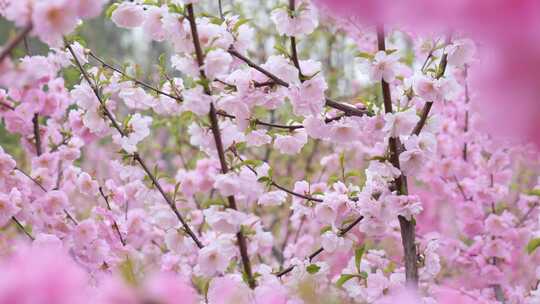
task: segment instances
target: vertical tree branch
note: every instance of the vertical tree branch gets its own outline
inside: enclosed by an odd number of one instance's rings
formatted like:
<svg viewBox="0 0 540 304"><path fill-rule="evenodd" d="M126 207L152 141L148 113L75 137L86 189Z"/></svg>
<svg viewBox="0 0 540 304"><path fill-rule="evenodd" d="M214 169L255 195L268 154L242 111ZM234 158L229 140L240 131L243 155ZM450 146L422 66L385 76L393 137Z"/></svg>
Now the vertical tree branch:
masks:
<svg viewBox="0 0 540 304"><path fill-rule="evenodd" d="M42 154L41 139L39 127L39 114L37 113L35 113L33 119L32 118L33 126L34 138L35 142L36 152L37 156L40 156Z"/></svg>
<svg viewBox="0 0 540 304"><path fill-rule="evenodd" d="M209 118L211 123L211 127L220 163L222 173L225 174L228 172L228 166L226 162L224 150L220 132L216 109L212 102L210 106ZM197 28L195 16L192 3L185 6L189 14L188 15L193 40L201 79L207 79L203 69L204 63L204 55L200 43ZM236 235L242 262L249 286L252 289L256 287L256 283L252 273L251 265L247 249L246 239L241 229ZM229 208L237 210L236 200L234 196L229 196L227 199L229 204ZM211 95L211 91L207 85L204 88L206 95Z"/></svg>
<svg viewBox="0 0 540 304"><path fill-rule="evenodd" d="M224 18L224 15L222 3L222 0L218 0L218 8L220 16L220 17L223 21Z"/></svg>
<svg viewBox="0 0 540 304"><path fill-rule="evenodd" d="M296 39L294 36L290 36L291 50L292 60L295 66L298 70L300 79L302 78L302 74L299 62L297 51L296 43ZM289 0L289 11L294 14L295 8L295 0Z"/></svg>
<svg viewBox="0 0 540 304"><path fill-rule="evenodd" d="M468 106L470 99L468 81L468 67L466 64L464 69L465 85L465 103L466 107L469 107ZM465 137L467 135L469 128L469 110L470 109L466 108L465 115L464 128L463 132ZM463 147L463 156L462 154L463 160L467 162L468 158L468 145L467 141L465 141Z"/></svg>
<svg viewBox="0 0 540 304"><path fill-rule="evenodd" d="M417 255L415 241L415 225L414 221L409 221L401 215L398 218L401 230L402 243L404 251L406 280L409 285L416 287L418 283L418 276ZM400 168L399 160L400 148L401 144L399 138L389 137L390 162L397 168ZM391 97L389 85L383 78L381 82L385 112L388 113L393 113ZM395 181L397 189L398 195L408 195L408 190L406 178L402 173ZM381 25L377 27L377 34L378 48L381 52L386 50L385 43L385 36L384 27Z"/></svg>

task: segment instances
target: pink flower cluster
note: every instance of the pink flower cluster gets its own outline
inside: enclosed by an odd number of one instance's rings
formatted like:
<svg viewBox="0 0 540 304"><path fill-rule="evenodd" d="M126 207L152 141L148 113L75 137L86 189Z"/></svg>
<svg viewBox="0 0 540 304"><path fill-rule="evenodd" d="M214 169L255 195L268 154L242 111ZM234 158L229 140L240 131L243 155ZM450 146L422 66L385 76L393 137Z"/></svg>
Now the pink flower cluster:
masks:
<svg viewBox="0 0 540 304"><path fill-rule="evenodd" d="M280 2L266 13L266 29L249 20L251 10L234 11L250 3L221 6L219 15L204 11L206 1L122 1L111 4L107 11L116 27L141 30L147 38L172 47L159 60L159 70L141 80L130 64L120 69L80 43L61 39L83 20L100 14L105 1L13 0L0 2L1 14L21 28L32 24L32 33L51 46L47 53L0 61L0 125L6 137L0 148L0 303L130 303L291 304L314 303L539 303L540 211L539 153L534 146L507 141L484 131L485 107L474 74L485 54L476 33L457 29L451 35L424 32L424 26L440 20L453 24L452 12L484 17L481 22L493 21L491 13L479 14L486 1L438 4L434 17L412 23L415 8L387 1L334 2L357 16L323 17L310 0ZM351 50L358 58L336 65L333 54L325 61L313 41L339 43L345 59ZM356 17L393 26L392 31L359 23ZM61 76L67 69L79 71L75 85ZM361 75L364 80L351 87L349 80L335 78ZM270 51L259 46L257 38L276 47ZM519 9L535 8L526 1L519 1ZM534 114L536 106L522 108ZM417 1L428 8L430 1ZM353 74L335 72L353 69ZM413 23L420 31L408 30ZM345 97L334 98L345 89ZM537 88L525 85L529 93Z"/></svg>

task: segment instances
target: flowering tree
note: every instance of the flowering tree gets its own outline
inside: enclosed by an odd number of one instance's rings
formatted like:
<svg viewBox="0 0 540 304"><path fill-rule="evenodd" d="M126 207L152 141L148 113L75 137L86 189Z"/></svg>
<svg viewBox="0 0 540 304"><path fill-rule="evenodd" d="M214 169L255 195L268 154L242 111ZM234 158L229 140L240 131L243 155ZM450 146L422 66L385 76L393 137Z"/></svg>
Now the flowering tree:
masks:
<svg viewBox="0 0 540 304"><path fill-rule="evenodd" d="M467 21L482 17L483 24L496 17L483 13L484 1L439 6L445 12L418 21L424 9L433 9L429 1L409 1L414 10L386 1L223 1L151 0L144 1L62 0L0 0L0 14L18 27L18 33L9 40L0 53L0 115L5 133L17 143L4 142L0 149L1 303L396 303L540 303L537 248L540 244L538 157L536 147L486 132L486 96L494 96L481 82L490 80L486 65L508 67L522 62L506 56L507 46L497 48L498 43L512 41L513 28L496 39L481 26ZM151 75L143 75L136 64L115 64L114 58L103 58L78 35L80 24L103 13L119 28L143 32L148 38L173 49L155 59ZM538 140L529 124L539 106L529 107L538 87L508 81L511 93L526 88L515 117L525 117L525 139ZM49 46L46 54L33 54L27 45L24 57L11 56L15 48L33 36ZM515 16L536 18L533 1L519 1ZM452 15L465 13L462 23L456 24ZM495 50L495 61L487 60L490 49ZM493 102L497 114L505 103ZM533 45L535 31L526 36Z"/></svg>

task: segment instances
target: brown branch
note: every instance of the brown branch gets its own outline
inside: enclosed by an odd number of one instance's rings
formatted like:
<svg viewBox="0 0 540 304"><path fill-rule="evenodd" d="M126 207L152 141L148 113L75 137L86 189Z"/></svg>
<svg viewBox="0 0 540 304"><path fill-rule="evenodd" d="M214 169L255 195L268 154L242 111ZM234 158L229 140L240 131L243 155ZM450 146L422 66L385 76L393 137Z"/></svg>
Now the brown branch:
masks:
<svg viewBox="0 0 540 304"><path fill-rule="evenodd" d="M16 225L30 240L34 241L35 239L30 232L25 229L25 228L18 219L14 216L12 216L12 219L13 221Z"/></svg>
<svg viewBox="0 0 540 304"><path fill-rule="evenodd" d="M406 281L412 286L417 287L418 283L418 273L417 256L415 240L415 222L407 220L407 219L400 215L398 218L400 225L401 235L404 252ZM400 169L399 158L401 144L399 138L391 137L389 139L390 160L394 167ZM381 82L385 112L388 113L393 113L391 97L389 85L383 78ZM395 180L397 190L399 195L408 195L407 181L406 177L402 174ZM386 51L385 42L385 34L384 27L381 25L377 27L377 38L379 51Z"/></svg>
<svg viewBox="0 0 540 304"><path fill-rule="evenodd" d="M211 123L211 127L221 167L221 172L225 175L228 171L228 166L226 162L224 149L221 137L217 115L217 112L213 103L211 103L210 106L209 118ZM197 59L201 79L207 79L203 69L204 61L204 55L200 44L194 12L192 3L185 6L186 7L190 24L191 32ZM246 239L241 229L236 235L242 262L249 286L252 290L256 287L256 283L252 273L251 264L248 256ZM236 202L234 196L228 196L227 199L229 204L229 208L237 210ZM211 95L210 89L206 86L204 87L206 95Z"/></svg>
<svg viewBox="0 0 540 304"><path fill-rule="evenodd" d="M128 79L158 94L169 97L178 101L181 102L184 101L178 91L174 88L176 96L159 89L147 83L137 79L129 75L117 68L106 62L100 58L90 51L89 55L97 61L104 67L111 70L116 72L122 75ZM269 123L256 119L254 124L285 129L294 130L304 128L304 125L294 125L290 126L286 125ZM236 119L236 117L221 110L217 111L218 115L234 119ZM14 107L8 106L10 105L0 103L0 105L4 106L9 109L14 110ZM230 86L234 86L235 85L224 83L223 81L216 79L216 81L223 83ZM169 81L171 81L169 77L165 75ZM259 84L262 86L267 84ZM331 120L337 120L336 118Z"/></svg>
<svg viewBox="0 0 540 304"><path fill-rule="evenodd" d="M37 156L40 156L42 154L41 139L39 125L39 116L36 112L32 120L33 124L34 139L35 141L36 152Z"/></svg>
<svg viewBox="0 0 540 304"><path fill-rule="evenodd" d="M24 175L40 188L43 192L48 192L47 189L45 189L43 185L34 178L27 173L21 169L17 167L16 166L14 170L16 170L20 172Z"/></svg>
<svg viewBox="0 0 540 304"><path fill-rule="evenodd" d="M269 183L273 186L281 190L294 196L295 196L308 200L308 201L323 202L323 200L321 199L316 198L312 196L301 194L293 191L278 184L273 180ZM236 149L230 149L233 154L241 161L245 160L237 153ZM257 175L257 171L251 166L250 165L246 165L247 168L251 171Z"/></svg>
<svg viewBox="0 0 540 304"><path fill-rule="evenodd" d="M17 167L16 166L14 170L21 172L22 174L30 180L36 185L44 192L47 193L48 191L41 183L27 173L23 170ZM71 221L76 225L78 225L78 223L72 215L65 209L63 210L67 218Z"/></svg>
<svg viewBox="0 0 540 304"><path fill-rule="evenodd" d="M284 87L290 87L289 83L286 82L267 70L258 65L245 56L241 54L233 48L231 46L228 51L230 54L239 59L245 63L249 66L260 72L272 80L277 84ZM365 109L359 109L354 106L349 105L332 100L328 98L325 98L325 105L332 108L339 110L343 112L348 116L363 116L369 113Z"/></svg>
<svg viewBox="0 0 540 304"><path fill-rule="evenodd" d="M137 79L127 74L121 70L107 63L102 59L97 56L92 52L90 50L89 55L97 61L104 67L116 72L122 75L131 81L135 82L135 83L140 85L161 95L163 95L169 97L178 101L182 101L182 98L179 96L175 96L171 94L165 92L147 83Z"/></svg>
<svg viewBox="0 0 540 304"><path fill-rule="evenodd" d="M280 185L273 181L271 181L271 185L277 188L294 196L295 196L308 200L308 201L323 202L323 200L315 197L298 193L290 190Z"/></svg>
<svg viewBox="0 0 540 304"><path fill-rule="evenodd" d="M470 100L469 88L468 83L468 67L469 66L465 65L464 70L464 75L465 89L464 87L465 93L464 91L465 97L465 102L466 106L469 104ZM469 112L468 107L465 112L465 117L464 128L463 130L465 136L469 129ZM463 146L463 150L462 154L463 160L467 162L468 158L468 145L467 141L465 141Z"/></svg>
<svg viewBox="0 0 540 304"><path fill-rule="evenodd" d="M126 246L126 243L124 239L123 238L118 225L116 221L113 218L113 227L117 234L119 238L119 239L123 246ZM105 201L106 203L107 209L112 212L112 210L109 201L107 197L104 193L102 188L100 185L99 190L100 194Z"/></svg>
<svg viewBox="0 0 540 304"><path fill-rule="evenodd" d="M355 219L355 220L345 227L339 231L337 235L340 237L342 237L347 233L360 222L363 218L363 216L359 216L359 217ZM310 262L317 256L323 252L325 250L321 247L320 247L308 256L308 258ZM281 277L290 272L295 268L295 265L292 265L287 268L283 270L276 274L277 277Z"/></svg>
<svg viewBox="0 0 540 304"><path fill-rule="evenodd" d="M15 110L15 107L12 106L7 103L0 101L0 106L4 107L9 110Z"/></svg>
<svg viewBox="0 0 540 304"><path fill-rule="evenodd" d="M10 40L7 44L2 50L0 54L0 65L3 61L22 40L29 34L33 27L34 26L30 23L24 27L22 31L17 34L14 38Z"/></svg>
<svg viewBox="0 0 540 304"><path fill-rule="evenodd" d="M290 36L291 50L292 59L293 63L298 70L299 74L299 78L302 79L302 74L299 62L296 44L296 39L294 36ZM289 0L289 11L294 13L295 9L295 0Z"/></svg>
<svg viewBox="0 0 540 304"><path fill-rule="evenodd" d="M187 234L190 236L199 248L203 248L203 245L180 213L175 204L163 189L160 184L140 156L134 152L133 157L136 162L138 162L152 182L156 187L166 202L178 218ZM122 137L127 136L107 107L95 83L92 82L88 74L81 64L71 46L66 41L65 45L71 54L78 68L86 81L92 89L102 108L105 115L110 121L113 126L119 133Z"/></svg>

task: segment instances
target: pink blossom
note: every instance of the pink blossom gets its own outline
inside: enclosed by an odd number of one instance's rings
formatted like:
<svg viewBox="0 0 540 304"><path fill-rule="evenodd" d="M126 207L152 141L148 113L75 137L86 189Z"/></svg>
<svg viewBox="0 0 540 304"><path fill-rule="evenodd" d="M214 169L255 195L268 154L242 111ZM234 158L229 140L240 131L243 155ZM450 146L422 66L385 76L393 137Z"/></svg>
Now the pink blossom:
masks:
<svg viewBox="0 0 540 304"><path fill-rule="evenodd" d="M287 8L283 7L280 7L271 12L271 20L274 22L280 35L297 36L310 34L318 26L318 22L315 9L309 1L296 1L294 14L291 16Z"/></svg>
<svg viewBox="0 0 540 304"><path fill-rule="evenodd" d="M62 191L54 190L48 192L35 203L41 206L48 215L54 215L52 214L63 212L63 209L68 206L68 199L66 194Z"/></svg>
<svg viewBox="0 0 540 304"><path fill-rule="evenodd" d="M298 83L299 81L298 75L298 71L285 57L273 55L268 58L265 64L261 65L263 68L267 69L275 75L286 82L291 83Z"/></svg>
<svg viewBox="0 0 540 304"><path fill-rule="evenodd" d="M74 239L78 244L83 245L90 243L98 238L98 233L97 226L94 220L87 219L86 220L79 222L74 232Z"/></svg>
<svg viewBox="0 0 540 304"><path fill-rule="evenodd" d="M275 140L274 145L281 153L286 154L295 154L299 153L302 148L307 142L307 134L302 130L298 131L294 131L293 135L283 135L277 134Z"/></svg>
<svg viewBox="0 0 540 304"><path fill-rule="evenodd" d="M91 176L85 172L83 172L78 176L77 180L77 184L81 192L87 195L93 196L97 195L98 191L98 185L96 181L92 180Z"/></svg>
<svg viewBox="0 0 540 304"><path fill-rule="evenodd" d="M205 61L205 66L204 68L205 74L209 79L213 79L219 76L221 76L227 73L229 69L229 67L232 62L232 58L230 54L226 52L222 49L218 49L210 51L206 54Z"/></svg>
<svg viewBox="0 0 540 304"><path fill-rule="evenodd" d="M333 205L326 202L322 203L320 203L316 205L315 210L315 214L318 221L325 224L333 224L336 219L337 215L337 211Z"/></svg>
<svg viewBox="0 0 540 304"><path fill-rule="evenodd" d="M166 32L164 28L163 18L167 13L167 7L162 7L150 6L145 12L145 16L144 21L142 25L144 32L148 35L154 40L159 41L163 41L166 37ZM136 24L139 22L137 18L132 24ZM136 13L131 12L126 18L131 16L131 15ZM135 16L139 16L137 12Z"/></svg>
<svg viewBox="0 0 540 304"><path fill-rule="evenodd" d="M8 195L1 193L0 194L0 226L5 226L11 219L11 218L19 212L20 208L16 205L15 201Z"/></svg>
<svg viewBox="0 0 540 304"><path fill-rule="evenodd" d="M0 281L0 303L42 303L77 304L88 303L85 296L88 278L83 270L77 265L74 262L68 254L59 249L51 247L29 248L19 247L12 256L2 259L2 270Z"/></svg>
<svg viewBox="0 0 540 304"><path fill-rule="evenodd" d="M33 8L32 16L32 20L36 34L41 40L48 44L55 45L59 44L63 35L67 34L75 28L78 20L77 12L77 8L71 1L65 0L52 0L48 1L38 1Z"/></svg>
<svg viewBox="0 0 540 304"><path fill-rule="evenodd" d="M16 164L15 160L8 154L4 152L4 151L1 146L0 149L0 176L4 176L10 173L15 168Z"/></svg>
<svg viewBox="0 0 540 304"><path fill-rule="evenodd" d="M219 277L214 279L210 282L210 286L208 292L208 298L209 304L225 304L229 303L248 304L250 303L250 291L249 287L244 284L241 279L233 275L227 275L229 276Z"/></svg>
<svg viewBox="0 0 540 304"><path fill-rule="evenodd" d="M310 137L318 139L323 139L328 137L329 135L329 129L324 120L316 116L312 116L305 118L303 123L306 132Z"/></svg>
<svg viewBox="0 0 540 304"><path fill-rule="evenodd" d="M384 117L385 125L383 131L387 133L391 137L398 137L408 135L410 135L414 128L416 124L420 119L413 108L411 108L405 111L394 113L386 113Z"/></svg>
<svg viewBox="0 0 540 304"><path fill-rule="evenodd" d="M93 18L99 16L102 10L102 6L107 2L103 0L78 0L77 3L77 13L80 18Z"/></svg>
<svg viewBox="0 0 540 304"><path fill-rule="evenodd" d="M337 143L350 143L355 141L359 139L358 132L358 123L354 119L344 118L334 122L330 123L329 138L330 140Z"/></svg>
<svg viewBox="0 0 540 304"><path fill-rule="evenodd" d="M422 205L417 196L413 195L405 196L399 195L401 196L391 196L386 199L391 209L399 215L403 216L405 218L410 221L412 217L418 215L423 209Z"/></svg>
<svg viewBox="0 0 540 304"><path fill-rule="evenodd" d="M149 95L141 88L137 87L138 88L127 88L123 90L119 93L119 97L125 102L127 106L133 109L140 109L144 110L153 107L157 104L156 99Z"/></svg>
<svg viewBox="0 0 540 304"><path fill-rule="evenodd" d="M421 170L425 162L424 152L419 149L410 149L412 150L407 150L403 152L399 155L400 168L404 175L409 176L414 176L418 174Z"/></svg>
<svg viewBox="0 0 540 304"><path fill-rule="evenodd" d="M150 134L149 126L150 126L152 122L152 117L142 116L138 113L137 113L131 117L127 125L128 133L124 136L119 135L121 134L116 134L112 137L114 142L122 147L122 149L128 153L133 153L137 151L137 144L145 138Z"/></svg>
<svg viewBox="0 0 540 304"><path fill-rule="evenodd" d="M206 276L212 276L218 273L223 273L229 264L231 258L233 253L230 247L226 244L217 243L207 246L200 250L197 262L198 265L202 274Z"/></svg>
<svg viewBox="0 0 540 304"><path fill-rule="evenodd" d="M255 130L249 133L246 137L246 141L249 145L254 146L261 146L270 143L272 140L271 136L267 134L266 130L262 129L258 130Z"/></svg>
<svg viewBox="0 0 540 304"><path fill-rule="evenodd" d="M316 76L302 83L298 86L291 88L291 102L293 106L294 113L297 115L309 116L311 115L315 116L321 113L325 104L325 98L324 93L327 88L327 84L322 76Z"/></svg>
<svg viewBox="0 0 540 304"><path fill-rule="evenodd" d="M145 284L146 298L150 301L155 301L166 304L194 304L199 303L199 298L194 288L185 279L169 273L161 273L152 276Z"/></svg>
<svg viewBox="0 0 540 304"><path fill-rule="evenodd" d="M287 194L283 191L279 190L277 191L272 191L264 193L258 200L258 204L264 206L278 206L283 204L287 197Z"/></svg>
<svg viewBox="0 0 540 304"><path fill-rule="evenodd" d="M474 42L470 39L459 39L461 40L456 40L451 43L453 44L449 47L448 56L448 61L449 63L457 66L461 66L466 64L470 64L475 58L476 52L476 46Z"/></svg>
<svg viewBox="0 0 540 304"><path fill-rule="evenodd" d="M145 17L143 7L135 3L131 2L122 2L113 12L111 16L112 21L119 27L128 28L133 28L141 26L143 22Z"/></svg>
<svg viewBox="0 0 540 304"><path fill-rule="evenodd" d="M379 81L383 80L389 83L394 81L399 65L398 58L397 54L392 54L388 55L385 51L379 51L375 54L371 69L371 77L373 81Z"/></svg>
<svg viewBox="0 0 540 304"><path fill-rule="evenodd" d="M210 110L210 105L213 101L212 97L206 94L203 90L203 86L196 86L195 88L184 91L184 101L182 106L184 110L190 111L198 115L207 115Z"/></svg>

